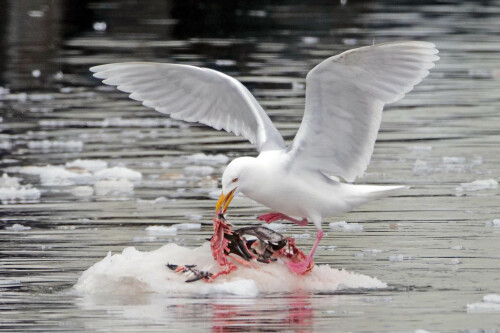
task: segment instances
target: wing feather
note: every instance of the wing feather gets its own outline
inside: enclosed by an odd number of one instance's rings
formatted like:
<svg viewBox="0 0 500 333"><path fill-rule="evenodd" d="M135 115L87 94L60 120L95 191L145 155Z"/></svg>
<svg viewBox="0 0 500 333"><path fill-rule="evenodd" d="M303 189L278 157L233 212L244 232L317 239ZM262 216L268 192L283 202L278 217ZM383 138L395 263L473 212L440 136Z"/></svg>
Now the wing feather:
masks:
<svg viewBox="0 0 500 333"><path fill-rule="evenodd" d="M280 134L260 105L249 91L238 81L222 73L208 69L185 65L150 63L117 63L98 66L90 68L96 78L103 79L103 83L116 86L119 90L129 93L130 98L141 102L146 106L169 115L173 118L193 122L197 122L211 126L218 130L222 129L243 136L252 143L256 144L259 151L285 148L285 144Z"/></svg>
<svg viewBox="0 0 500 333"><path fill-rule="evenodd" d="M399 100L426 76L439 58L434 44L423 42L396 42L376 45L350 50L336 56L326 59L308 73L306 81L306 105L303 120L293 142L288 148L287 155L290 168L294 168L320 171L326 174L339 176L350 182L364 173L370 161L381 120L384 105Z"/></svg>

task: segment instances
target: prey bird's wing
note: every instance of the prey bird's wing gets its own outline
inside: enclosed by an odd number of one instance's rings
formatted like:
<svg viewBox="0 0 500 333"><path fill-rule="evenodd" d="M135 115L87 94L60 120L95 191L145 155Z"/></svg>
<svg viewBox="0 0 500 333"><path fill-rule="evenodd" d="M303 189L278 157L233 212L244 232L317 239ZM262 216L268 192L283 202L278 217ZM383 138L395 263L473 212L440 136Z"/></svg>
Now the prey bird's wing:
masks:
<svg viewBox="0 0 500 333"><path fill-rule="evenodd" d="M314 170L330 175L340 176L351 183L357 177L363 175L370 161L381 120L384 105L399 100L424 78L439 58L434 44L423 42L395 42L353 49L323 61L308 73L306 81L306 104L303 120L293 142L287 149L289 167L301 170Z"/></svg>
<svg viewBox="0 0 500 333"><path fill-rule="evenodd" d="M140 101L146 106L169 115L173 118L191 122L197 122L208 125L218 130L222 129L244 137L257 146L258 151L285 148L284 140L265 112L251 93L236 79L214 70L192 66L175 64L130 62L101 65L90 68L96 78L103 79L105 84L114 85L119 89L130 94L130 98Z"/></svg>

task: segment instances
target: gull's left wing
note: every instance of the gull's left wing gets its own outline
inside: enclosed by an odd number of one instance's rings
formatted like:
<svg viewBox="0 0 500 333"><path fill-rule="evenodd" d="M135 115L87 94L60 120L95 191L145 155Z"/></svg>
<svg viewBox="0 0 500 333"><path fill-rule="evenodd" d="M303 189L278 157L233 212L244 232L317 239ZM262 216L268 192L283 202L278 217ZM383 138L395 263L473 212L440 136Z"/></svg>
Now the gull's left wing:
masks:
<svg viewBox="0 0 500 333"><path fill-rule="evenodd" d="M285 144L283 138L260 105L250 92L236 79L214 70L186 65L140 62L119 63L96 66L90 69L96 78L103 79L105 84L117 86L119 90L130 93L130 98L140 101L146 106L177 119L205 124L219 130L221 129L241 135L257 146L258 151L278 149L285 149Z"/></svg>
<svg viewBox="0 0 500 333"><path fill-rule="evenodd" d="M395 42L353 49L323 61L308 73L306 81L306 104L303 120L293 142L288 149L288 164L290 168L300 171L317 171L330 175L339 176L350 182L364 173L370 161L381 120L384 105L399 100L425 77L438 59L438 51L433 44L425 42Z"/></svg>

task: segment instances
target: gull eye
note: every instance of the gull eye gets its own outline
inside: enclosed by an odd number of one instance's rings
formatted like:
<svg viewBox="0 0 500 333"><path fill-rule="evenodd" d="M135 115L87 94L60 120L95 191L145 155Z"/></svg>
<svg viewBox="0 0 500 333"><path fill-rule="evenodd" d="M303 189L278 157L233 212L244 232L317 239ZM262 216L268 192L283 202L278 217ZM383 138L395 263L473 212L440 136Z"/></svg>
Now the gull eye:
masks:
<svg viewBox="0 0 500 333"><path fill-rule="evenodd" d="M234 183L238 181L238 178L236 178L231 181Z"/></svg>

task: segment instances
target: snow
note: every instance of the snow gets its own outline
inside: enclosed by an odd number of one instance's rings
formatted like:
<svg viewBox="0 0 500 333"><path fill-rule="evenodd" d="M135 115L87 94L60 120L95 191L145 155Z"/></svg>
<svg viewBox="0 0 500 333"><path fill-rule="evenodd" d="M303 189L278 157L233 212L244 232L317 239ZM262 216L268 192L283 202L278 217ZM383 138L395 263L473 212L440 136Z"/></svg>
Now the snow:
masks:
<svg viewBox="0 0 500 333"><path fill-rule="evenodd" d="M80 168L88 171L93 172L101 170L106 169L108 165L107 162L100 160L86 160L79 159L72 161L65 164L66 168Z"/></svg>
<svg viewBox="0 0 500 333"><path fill-rule="evenodd" d="M14 225L6 227L7 230L14 231L22 231L31 230L31 227L27 226L24 226L20 224L14 224Z"/></svg>
<svg viewBox="0 0 500 333"><path fill-rule="evenodd" d="M500 312L500 295L496 294L488 294L483 297L483 302L473 303L471 304L467 304L467 312L472 313L495 312Z"/></svg>
<svg viewBox="0 0 500 333"><path fill-rule="evenodd" d="M112 167L114 168L109 168L101 170L95 172L95 176L99 179L125 179L134 182L140 182L142 178L142 174L141 173L125 167Z"/></svg>
<svg viewBox="0 0 500 333"><path fill-rule="evenodd" d="M55 141L43 140L41 141L28 141L28 147L31 149L37 149L48 150L52 149L57 150L70 150L68 151L77 150L81 150L83 147L83 141Z"/></svg>
<svg viewBox="0 0 500 333"><path fill-rule="evenodd" d="M37 188L33 188L30 184L26 185L20 185L20 178L14 177L10 177L5 172L0 179L0 201L4 204L18 200L23 201L40 199L41 193Z"/></svg>
<svg viewBox="0 0 500 333"><path fill-rule="evenodd" d="M341 229L345 231L361 231L363 230L363 226L357 223L348 223L345 221L341 221L339 222L333 222L329 224L329 227L332 229Z"/></svg>
<svg viewBox="0 0 500 333"><path fill-rule="evenodd" d="M115 195L132 195L134 192L134 184L126 179L119 179L117 180L101 180L95 183L94 187L96 195L100 196Z"/></svg>
<svg viewBox="0 0 500 333"><path fill-rule="evenodd" d="M491 189L495 189L498 187L498 183L496 180L492 179L486 179L482 180L477 180L470 183L461 183L459 187L456 187L456 191L460 192L467 191L475 191Z"/></svg>
<svg viewBox="0 0 500 333"><path fill-rule="evenodd" d="M227 294L252 297L262 294L273 293L287 293L299 291L306 292L310 291L327 292L344 289L364 289L387 288L386 284L375 278L342 270L334 269L326 265L316 266L311 273L301 276L291 273L281 260L268 264L256 263L259 269L238 266L238 269L227 276L223 276L210 283L199 281L192 283L184 283L189 278L185 275L175 273L166 267L166 263L177 264L195 264L201 269L217 273L217 266L211 255L209 242L197 248L182 247L172 243L150 252L143 252L131 247L125 249L120 253L114 255L110 253L103 259L82 273L74 287L79 294L93 294L110 295L121 294L132 295L152 293L158 293L168 295L194 295Z"/></svg>

